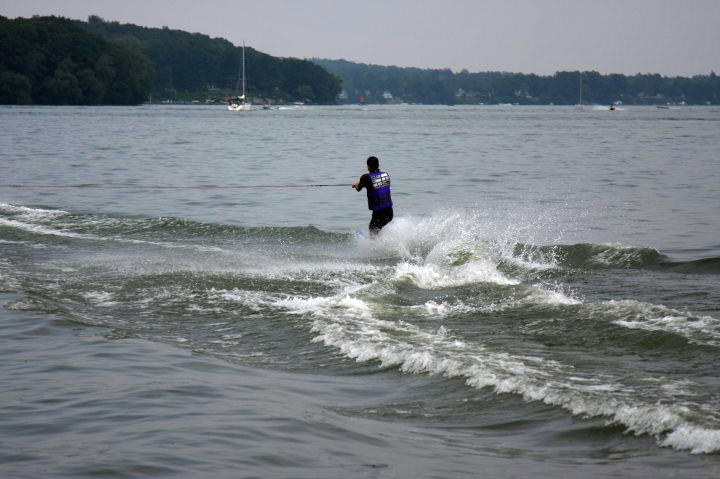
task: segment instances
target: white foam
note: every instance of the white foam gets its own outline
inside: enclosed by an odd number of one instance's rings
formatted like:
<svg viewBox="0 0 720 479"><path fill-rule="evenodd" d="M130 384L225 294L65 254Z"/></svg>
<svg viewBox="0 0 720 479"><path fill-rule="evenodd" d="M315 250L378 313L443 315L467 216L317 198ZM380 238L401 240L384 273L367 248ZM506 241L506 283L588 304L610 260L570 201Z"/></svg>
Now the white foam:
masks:
<svg viewBox="0 0 720 479"><path fill-rule="evenodd" d="M465 304L459 300L452 302L448 302L444 301L440 303L433 301L429 301L422 305L418 306L411 306L410 308L419 312L436 318L448 316L454 314L473 312L478 309Z"/></svg>
<svg viewBox="0 0 720 479"><path fill-rule="evenodd" d="M630 266L635 263L641 261L644 254L644 250L631 246L625 246L615 243L603 243L608 248L595 253L592 257L592 261L598 265L607 266L620 266L618 265ZM660 254L656 249L655 251L658 255Z"/></svg>
<svg viewBox="0 0 720 479"><path fill-rule="evenodd" d="M14 220L4 219L6 218L0 218L0 225L2 225L33 233L58 236L67 237L89 239L99 239L99 238L89 235L53 229L34 224L30 224Z"/></svg>
<svg viewBox="0 0 720 479"><path fill-rule="evenodd" d="M254 291L235 289L229 291L217 290L213 288L209 292L210 297L216 297L223 300L236 302L240 303L244 306L257 311L261 310L268 302L268 294L258 291Z"/></svg>
<svg viewBox="0 0 720 479"><path fill-rule="evenodd" d="M517 281L504 275L497 270L496 263L484 248L483 241L471 216L455 212L443 212L428 218L400 217L388 225L375 240L363 242L361 246L368 249L368 253L381 254L385 255L389 253L404 260L395 265L394 280L408 279L422 289L433 289L458 286L481 282L488 282L500 284L517 284Z"/></svg>
<svg viewBox="0 0 720 479"><path fill-rule="evenodd" d="M624 300L622 301L607 301L588 307L604 314L608 314L620 317L612 323L628 328L673 333L681 336L696 344L716 346L720 345L720 321L710 316L697 316L660 305L654 305L632 300Z"/></svg>
<svg viewBox="0 0 720 479"><path fill-rule="evenodd" d="M608 417L608 422L624 424L629 433L654 435L661 444L697 452L712 452L720 450L719 430L693 425L688 419L690 410L680 403L670 404L644 403L641 397L629 395L621 381L611 376L579 377L571 367L555 361L533 356L522 356L494 350L480 344L469 344L455 338L444 326L431 331L403 321L388 321L376 318L372 304L349 293L331 297L285 298L274 302L275 306L296 314L309 314L314 317L312 331L316 333L314 340L336 348L345 355L359 362L378 361L381 367L398 367L401 371L412 374L441 375L452 378L462 378L470 386L478 388L491 387L499 394L506 393L518 394L528 401L539 401L566 409L575 415L583 417ZM423 306L430 313L446 313L449 307L445 304L427 303ZM684 384L682 390L690 388L693 384Z"/></svg>
<svg viewBox="0 0 720 479"><path fill-rule="evenodd" d="M20 299L13 301L5 305L5 308L10 310L25 311L34 311L38 310L42 311L48 308L42 303L35 300L29 297L25 297Z"/></svg>
<svg viewBox="0 0 720 479"><path fill-rule="evenodd" d="M679 426L667 435L660 443L662 446L671 447L681 450L688 450L694 454L706 454L717 453L720 449L720 430L716 429L709 429L702 427L684 424Z"/></svg>
<svg viewBox="0 0 720 479"><path fill-rule="evenodd" d="M478 261L454 268L443 268L435 264L418 265L405 262L400 263L396 268L394 280L408 279L421 289L435 289L460 286L470 284L487 282L506 285L513 284L518 284L518 281L507 278L496 270L494 265L488 261Z"/></svg>
<svg viewBox="0 0 720 479"><path fill-rule="evenodd" d="M542 288L538 286L532 286L532 292L525 301L532 303L539 303L551 305L571 305L582 304L582 302L560 291L556 290Z"/></svg>
<svg viewBox="0 0 720 479"><path fill-rule="evenodd" d="M542 258L538 257L533 260L520 256L507 256L502 259L507 262L515 265L523 269L533 271L546 271L556 269L558 268L557 259L554 255L547 255Z"/></svg>
<svg viewBox="0 0 720 479"><path fill-rule="evenodd" d="M38 224L27 223L15 220L0 218L0 225L3 225L32 233L55 236L73 238L96 241L111 241L121 243L150 245L170 249L183 249L204 252L222 253L235 254L235 252L222 249L214 246L192 245L181 244L116 237L109 237L83 233L78 233L62 229L53 228Z"/></svg>
<svg viewBox="0 0 720 479"><path fill-rule="evenodd" d="M87 300L100 306L109 306L117 304L117 302L111 300L113 293L105 291L89 291L82 293L82 296L87 299Z"/></svg>
<svg viewBox="0 0 720 479"><path fill-rule="evenodd" d="M59 210L50 210L38 208L33 208L22 206L17 206L8 204L0 203L0 212L5 212L13 214L20 214L29 219L38 219L51 218L64 215L69 214L67 211Z"/></svg>
<svg viewBox="0 0 720 479"><path fill-rule="evenodd" d="M365 289L381 288L389 282L408 281L419 288L430 290L482 283L517 287L521 282L498 271L497 260L488 252L478 231L467 225L468 217L460 216L418 221L400 218L386 227L378 238L358 245L373 254L403 258L389 266L379 266L328 262L265 261L253 274L263 277L329 282L338 292L329 296L297 296L259 291L210 289L200 303L227 311L227 302L235 302L259 312L269 307L311 319L314 340L336 348L348 357L360 362L377 361L383 367L394 366L408 374L430 374L462 379L473 388L491 387L495 392L516 394L529 401L540 401L563 408L578 416L605 416L610 421L624 424L631 433L656 435L662 445L703 453L720 451L720 431L692 423L688 409L676 404L649 404L629 393L616 377L584 377L568 365L538 357L517 355L495 350L489 345L459 340L444 326L426 320L423 327L399 320L380 320L380 306L374 303ZM616 323L628 327L657 327L718 333L715 319L707 317L699 318L635 302L608 302L587 306L617 317ZM575 304L579 302L556 288L531 285L514 288L525 294L509 295L508 303L485 307L500 308L524 303ZM414 306L403 306L409 313L441 318L451 314L479 310L458 300L440 302L430 301ZM243 336L231 334L227 323L216 323L218 333L225 333L214 343L222 348L237 345ZM92 239L105 239L48 229L42 226L0 219L48 234L74 235ZM178 297L178 291L159 288L151 292L153 296L138 303ZM88 301L107 303L113 298L109 292L86 292ZM170 247L178 246L137 240L124 240ZM681 390L693 388L689 383L677 386ZM328 270L342 273L328 279ZM177 337L174 341L187 342L187 338ZM667 397L674 397L673 390L668 390ZM183 294L184 298L193 299L193 295ZM237 352L227 355L241 357Z"/></svg>
<svg viewBox="0 0 720 479"><path fill-rule="evenodd" d="M26 244L25 242L17 241L13 241L0 239L0 244L17 245Z"/></svg>

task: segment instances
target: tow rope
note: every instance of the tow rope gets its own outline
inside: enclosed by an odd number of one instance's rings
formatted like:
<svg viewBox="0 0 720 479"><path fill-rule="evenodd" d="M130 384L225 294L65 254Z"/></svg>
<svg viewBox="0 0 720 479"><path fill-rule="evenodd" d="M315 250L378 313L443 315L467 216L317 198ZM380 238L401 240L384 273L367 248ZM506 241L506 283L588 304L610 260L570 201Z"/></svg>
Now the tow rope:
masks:
<svg viewBox="0 0 720 479"><path fill-rule="evenodd" d="M294 185L180 185L182 186L172 185L167 186L159 185L105 185L87 184L65 185L26 185L22 184L6 185L0 185L0 187L13 188L71 188L94 189L233 189L256 188L292 188L315 187L327 187L350 186L344 183L342 184L316 184Z"/></svg>

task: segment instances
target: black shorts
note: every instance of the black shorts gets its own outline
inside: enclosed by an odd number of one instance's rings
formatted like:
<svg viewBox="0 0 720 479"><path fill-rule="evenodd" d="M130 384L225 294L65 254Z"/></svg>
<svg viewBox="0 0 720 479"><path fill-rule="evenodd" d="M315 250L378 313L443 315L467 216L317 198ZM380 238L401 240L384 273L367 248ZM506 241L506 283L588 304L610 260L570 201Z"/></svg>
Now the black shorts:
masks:
<svg viewBox="0 0 720 479"><path fill-rule="evenodd" d="M378 231L390 222L393 218L393 210L392 206L378 210L373 210L372 217L369 226L370 231Z"/></svg>

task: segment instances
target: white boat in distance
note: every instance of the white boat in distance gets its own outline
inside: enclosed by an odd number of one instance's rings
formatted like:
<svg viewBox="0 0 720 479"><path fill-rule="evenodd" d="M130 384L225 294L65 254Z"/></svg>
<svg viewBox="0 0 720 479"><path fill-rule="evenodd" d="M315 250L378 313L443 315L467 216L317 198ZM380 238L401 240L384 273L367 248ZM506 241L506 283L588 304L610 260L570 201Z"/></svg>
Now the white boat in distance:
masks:
<svg viewBox="0 0 720 479"><path fill-rule="evenodd" d="M244 95L240 96L234 97L228 97L228 110L233 111L246 111L251 109L251 103L247 102Z"/></svg>
<svg viewBox="0 0 720 479"><path fill-rule="evenodd" d="M581 72L580 71L579 84L579 99L576 105L576 109L583 110L584 108L583 102L582 99L582 77L583 73Z"/></svg>
<svg viewBox="0 0 720 479"><path fill-rule="evenodd" d="M243 41L242 60L242 95L233 97L227 97L229 111L247 111L251 109L251 103L246 100L245 87L245 46ZM238 85L236 82L236 90L239 90ZM238 83L240 82L240 78L238 78Z"/></svg>

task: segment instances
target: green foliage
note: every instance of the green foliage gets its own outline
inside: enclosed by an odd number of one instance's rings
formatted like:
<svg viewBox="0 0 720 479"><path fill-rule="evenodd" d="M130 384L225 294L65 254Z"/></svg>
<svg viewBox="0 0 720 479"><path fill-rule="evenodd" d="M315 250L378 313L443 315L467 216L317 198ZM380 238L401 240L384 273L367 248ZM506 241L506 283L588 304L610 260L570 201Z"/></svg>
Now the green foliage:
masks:
<svg viewBox="0 0 720 479"><path fill-rule="evenodd" d="M469 73L466 69L457 74L447 70L405 68L360 64L342 60L329 60L313 59L317 64L342 78L346 97L342 100L349 103L357 103L360 97L371 103L385 103L389 101L430 104L494 104L501 103L570 105L579 101L580 79L582 74L582 95L583 103L607 105L618 100L626 104L660 104L685 102L689 104L720 104L720 81L714 73L704 76L667 78L656 74L641 74L630 76L618 74L602 75L597 72L558 72L552 76L497 72Z"/></svg>
<svg viewBox="0 0 720 479"><path fill-rule="evenodd" d="M24 75L8 71L0 73L0 104L28 104L32 103L32 85L29 79Z"/></svg>
<svg viewBox="0 0 720 479"><path fill-rule="evenodd" d="M123 49L104 40L100 37L77 27L73 21L56 17L34 17L30 19L21 18L12 20L0 16L0 104L114 104L121 105L142 103L149 93L153 67L149 60L142 55Z"/></svg>
<svg viewBox="0 0 720 479"><path fill-rule="evenodd" d="M145 55L156 65L153 89L157 97L178 96L188 92L205 92L216 89L235 90L241 73L242 49L221 38L211 38L206 35L165 28L150 28L115 22L107 22L96 16L90 16L87 23L77 21L77 25L99 35L119 46ZM245 50L247 91L249 95L282 101L302 101L325 104L334 103L340 90L341 80L313 62L290 58L277 58L248 47Z"/></svg>
<svg viewBox="0 0 720 479"><path fill-rule="evenodd" d="M106 21L94 15L84 22L55 17L38 17L10 20L0 15L0 104L138 104L147 100L151 92L166 97L184 93L223 89L228 93L237 87L243 50L223 39L165 28L149 28ZM305 60L277 58L247 47L246 52L247 88L249 95L282 101L302 101L327 104L334 103L340 90L341 80L316 64Z"/></svg>

